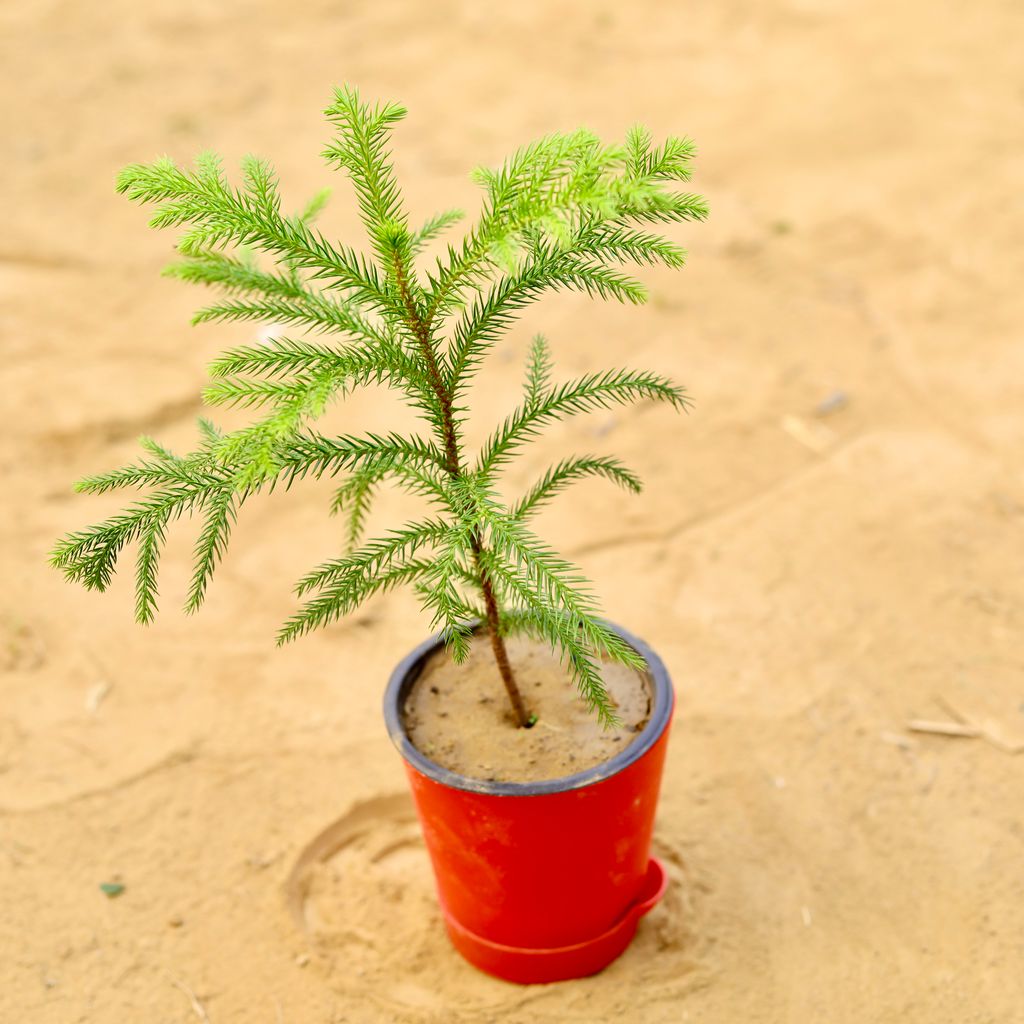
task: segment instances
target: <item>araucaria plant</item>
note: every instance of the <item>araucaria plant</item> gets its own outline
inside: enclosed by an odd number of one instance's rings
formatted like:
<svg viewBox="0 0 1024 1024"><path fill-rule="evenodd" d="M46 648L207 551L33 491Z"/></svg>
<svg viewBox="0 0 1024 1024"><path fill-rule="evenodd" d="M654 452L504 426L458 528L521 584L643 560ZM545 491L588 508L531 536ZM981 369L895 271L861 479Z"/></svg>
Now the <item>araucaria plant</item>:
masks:
<svg viewBox="0 0 1024 1024"><path fill-rule="evenodd" d="M517 151L500 168L473 173L484 192L483 210L472 229L424 270L422 249L461 218L460 211L444 211L415 228L405 208L389 155L390 132L407 112L397 104L368 105L351 88L342 88L325 114L337 132L323 156L351 179L370 244L369 255L329 240L312 226L327 194L320 194L298 215L283 214L275 174L263 159L245 158L240 185L229 185L216 155L202 154L190 171L165 158L124 168L116 187L132 201L156 205L152 227L184 227L169 275L222 289L227 298L198 312L194 321L261 321L294 326L296 335L231 349L212 362L206 403L263 410L255 423L227 434L201 419L198 449L183 457L144 437L145 455L133 465L79 481L79 492L143 487L147 493L117 515L59 541L51 560L70 579L104 591L126 544L135 543L136 619L147 624L156 610L158 563L169 523L185 514L202 516L186 610L199 608L240 507L258 494L308 477L341 477L332 507L347 514L348 550L302 577L295 589L307 600L279 631L282 643L349 613L372 595L406 583L414 587L456 660L466 657L474 621L485 621L494 655L518 724L532 722L507 656L504 638L521 631L554 647L586 701L606 723L616 719L599 671L601 655L641 668L642 659L601 621L586 579L527 528L531 516L569 483L595 474L637 492L639 479L614 457L569 457L550 467L523 496L509 505L497 493L499 473L546 425L574 414L650 399L685 408L685 391L658 373L618 368L556 383L545 339L534 339L521 401L476 453L467 453L463 438L468 390L484 358L525 307L548 291L569 289L636 304L646 299L641 283L620 271L623 264L682 266L685 251L647 226L704 218L704 200L672 185L690 179L691 141L671 137L658 147L644 128L632 128L621 145L605 146L588 131L549 135ZM421 434L323 434L311 426L333 401L370 382L392 388L416 409L426 429ZM430 515L367 543L359 540L373 492L385 480L421 496L434 507Z"/></svg>

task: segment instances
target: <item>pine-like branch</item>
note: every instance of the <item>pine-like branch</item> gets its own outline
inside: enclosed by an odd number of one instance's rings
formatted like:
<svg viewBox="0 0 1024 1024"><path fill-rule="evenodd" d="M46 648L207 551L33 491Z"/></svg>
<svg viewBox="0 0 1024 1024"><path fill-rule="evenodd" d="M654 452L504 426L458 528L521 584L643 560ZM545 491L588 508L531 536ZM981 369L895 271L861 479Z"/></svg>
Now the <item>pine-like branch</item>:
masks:
<svg viewBox="0 0 1024 1024"><path fill-rule="evenodd" d="M362 101L356 91L346 87L335 91L335 99L325 112L329 121L339 129L339 136L324 151L325 158L336 167L347 172L354 186L364 224L384 272L390 273L396 248L409 244L407 220L387 145L392 127L407 114L405 108L398 104L390 103L372 107Z"/></svg>
<svg viewBox="0 0 1024 1024"><path fill-rule="evenodd" d="M166 267L163 272L165 276L192 283L196 283L218 288L231 294L259 294L264 296L302 299L308 294L301 282L291 274L277 274L259 269L253 261L214 250L200 251Z"/></svg>
<svg viewBox="0 0 1024 1024"><path fill-rule="evenodd" d="M477 465L477 472L484 476L489 475L527 441L535 437L543 426L552 421L569 416L642 400L664 401L683 410L690 403L684 391L663 376L646 371L618 370L592 374L551 389L537 400L523 406L509 416L483 447Z"/></svg>
<svg viewBox="0 0 1024 1024"><path fill-rule="evenodd" d="M360 540L373 497L380 482L390 478L403 490L426 498L432 503L449 511L448 495L442 477L409 465L391 463L381 467L370 461L364 463L350 474L349 478L336 490L330 508L331 514L346 513L347 542L350 551Z"/></svg>
<svg viewBox="0 0 1024 1024"><path fill-rule="evenodd" d="M335 475L340 472L371 464L380 469L406 464L431 472L438 468L445 470L444 456L434 444L419 437L406 437L393 433L382 435L370 433L362 437L344 435L329 438L313 432L302 432L289 440L280 457L289 482L309 476L316 478Z"/></svg>
<svg viewBox="0 0 1024 1024"><path fill-rule="evenodd" d="M204 390L204 400L210 405L233 405L246 407L297 398L318 389L323 391L324 401L340 390L373 384L384 384L398 389L420 404L432 410L437 410L432 394L419 366L397 345L363 347L331 348L288 339L276 339L266 345L229 350L211 365L210 371L215 381ZM243 373L264 375L263 379L236 376Z"/></svg>
<svg viewBox="0 0 1024 1024"><path fill-rule="evenodd" d="M425 560L394 564L389 570L370 577L355 575L344 578L301 607L299 611L289 618L278 634L277 641L280 646L315 629L323 627L350 613L375 594L386 592L400 585L413 583L427 576L433 563Z"/></svg>
<svg viewBox="0 0 1024 1024"><path fill-rule="evenodd" d="M447 377L456 391L463 389L487 353L514 321L520 310L539 298L547 290L575 290L606 299L614 298L636 304L646 301L646 291L637 281L592 261L583 260L571 253L556 254L546 248L539 248L516 274L500 278L485 294L479 295L455 324L447 358Z"/></svg>
<svg viewBox="0 0 1024 1024"><path fill-rule="evenodd" d="M359 314L352 305L340 302L324 296L304 293L300 298L272 296L256 301L235 300L215 304L202 309L192 318L195 324L219 321L250 321L297 326L315 333L343 333L372 344L386 344L391 336L387 329L381 329Z"/></svg>
<svg viewBox="0 0 1024 1024"><path fill-rule="evenodd" d="M630 262L639 265L662 265L675 269L683 266L686 259L686 250L662 236L627 227L603 224L599 222L581 230L574 246L574 250L595 259L610 260L621 263Z"/></svg>
<svg viewBox="0 0 1024 1024"><path fill-rule="evenodd" d="M427 520L419 523L410 523L383 538L372 541L342 558L327 561L300 579L295 588L298 596L305 596L311 591L336 586L341 580L356 576L367 577L389 570L395 563L408 561L421 547L438 544L450 535L452 527L442 520Z"/></svg>
<svg viewBox="0 0 1024 1024"><path fill-rule="evenodd" d="M453 209L439 213L431 218L412 234L409 244L410 250L413 255L419 253L426 244L443 234L446 230L461 220L464 216L463 210Z"/></svg>
<svg viewBox="0 0 1024 1024"><path fill-rule="evenodd" d="M472 619L484 617L470 611L470 607L459 588L469 574L466 564L470 556L471 531L465 529L449 533L447 545L432 562L417 590L425 609L432 613L431 627L440 630L446 647L455 662L463 662L468 657L473 630Z"/></svg>
<svg viewBox="0 0 1024 1024"><path fill-rule="evenodd" d="M135 614L136 620L141 624L151 624L157 609L158 583L158 570L161 551L166 540L165 521L160 518L156 518L140 531L136 563L136 592Z"/></svg>
<svg viewBox="0 0 1024 1024"><path fill-rule="evenodd" d="M157 556L167 523L183 514L202 509L219 490L213 492L208 485L178 483L166 486L142 499L118 514L88 529L71 533L58 543L51 554L50 564L61 570L68 580L82 583L88 589L103 591L109 586L119 554L127 544L143 537L147 550L137 558L137 587L136 608L140 621L149 621L155 606Z"/></svg>
<svg viewBox="0 0 1024 1024"><path fill-rule="evenodd" d="M364 466L354 472L349 477L335 492L330 509L332 514L346 512L347 550L352 551L361 538L372 501L375 490L386 474L370 466Z"/></svg>
<svg viewBox="0 0 1024 1024"><path fill-rule="evenodd" d="M229 532L235 521L237 502L233 487L225 487L206 501L203 527L194 549L194 571L185 608L190 613L197 611L203 602L210 579L216 566L223 556L227 545Z"/></svg>
<svg viewBox="0 0 1024 1024"><path fill-rule="evenodd" d="M568 458L548 469L541 478L511 509L511 517L517 520L524 520L535 513L559 492L578 480L591 476L603 477L634 493L639 493L642 487L640 480L617 459L603 457L586 456Z"/></svg>
<svg viewBox="0 0 1024 1024"><path fill-rule="evenodd" d="M209 372L212 378L224 378L239 374L256 374L275 379L284 375L305 373L333 366L340 369L347 366L346 349L308 341L285 338L275 338L264 344L238 347L225 351L209 365Z"/></svg>
<svg viewBox="0 0 1024 1024"><path fill-rule="evenodd" d="M481 222L458 249L450 249L447 260L439 262L426 307L428 324L457 304L466 288L477 287L496 269L512 276L520 271L523 252L543 247L564 255L587 253L587 231L601 225L620 228L632 221L663 222L703 219L708 211L699 196L670 192L664 183L688 179L693 147L687 140L670 139L661 150L651 150L649 135L634 129L624 147L602 147L594 136L584 131L544 138L521 149L497 171L479 169L475 177L487 190L487 202ZM683 252L669 242L637 233L633 238L620 238L619 254L607 253L614 260L635 259L643 250L670 265L679 265Z"/></svg>
<svg viewBox="0 0 1024 1024"><path fill-rule="evenodd" d="M543 394L548 391L553 367L548 343L544 336L537 334L532 341L527 362L527 369L524 390L524 398L527 406L531 406L537 403Z"/></svg>
<svg viewBox="0 0 1024 1024"><path fill-rule="evenodd" d="M118 176L117 189L134 202L158 205L150 224L157 228L189 226L178 247L186 256L202 254L232 244L254 248L286 260L293 266L309 271L313 280L324 280L347 292L347 298L386 315L394 309L380 276L370 263L349 248L331 243L299 219L282 216L275 182L264 164L250 158L245 164L246 188L235 190L228 185L215 154L201 154L191 172L180 169L166 157L152 163L128 165Z"/></svg>

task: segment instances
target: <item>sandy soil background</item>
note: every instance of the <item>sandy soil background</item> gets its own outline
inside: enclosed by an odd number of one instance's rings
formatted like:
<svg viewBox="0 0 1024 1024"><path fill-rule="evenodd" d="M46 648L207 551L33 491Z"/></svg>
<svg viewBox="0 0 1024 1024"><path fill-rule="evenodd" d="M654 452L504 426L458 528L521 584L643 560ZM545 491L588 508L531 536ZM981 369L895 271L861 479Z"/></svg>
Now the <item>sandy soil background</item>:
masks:
<svg viewBox="0 0 1024 1024"><path fill-rule="evenodd" d="M246 3L8 0L0 6L5 217L0 240L0 389L4 404L0 686L0 1018L25 1022L308 1024L403 1022L1009 1022L1024 1019L1024 754L1022 531L1024 73L1019 62L1024 10L1018 2L782 0L675 3ZM397 137L399 168L416 211L476 203L467 168L497 161L527 137L583 123L613 137L637 119L699 140L696 184L711 200L713 220L681 232L692 253L686 272L646 274L653 300L639 311L553 297L526 315L477 391L479 410L503 409L531 332L545 329L565 374L626 362L669 371L691 388L698 406L688 418L642 408L553 429L510 478L521 485L552 458L576 449L620 453L649 481L639 500L595 484L552 508L538 526L596 579L608 613L661 650L680 694L656 841L677 882L623 959L597 978L527 991L479 976L447 947L378 703L387 672L426 630L410 597L389 596L342 625L280 652L271 645L295 579L339 543L320 487L249 505L202 615L181 616L192 532L179 528L165 560L164 614L149 631L132 625L129 579L103 597L67 586L43 561L56 535L99 518L118 502L71 495L72 479L129 460L143 431L183 448L191 443L205 363L223 345L252 339L246 327L188 327L201 292L157 276L172 244L111 188L124 162L217 147L232 162L249 149L272 157L295 204L333 178L318 158L331 84L345 80L412 108ZM350 423L388 424L392 407L366 394L345 409ZM910 719L966 723L982 734L961 739L907 731ZM325 227L353 239L357 224L341 181ZM303 851L333 822L334 858L294 873ZM406 506L388 498L378 521L392 521ZM97 888L114 880L126 886L115 900Z"/></svg>

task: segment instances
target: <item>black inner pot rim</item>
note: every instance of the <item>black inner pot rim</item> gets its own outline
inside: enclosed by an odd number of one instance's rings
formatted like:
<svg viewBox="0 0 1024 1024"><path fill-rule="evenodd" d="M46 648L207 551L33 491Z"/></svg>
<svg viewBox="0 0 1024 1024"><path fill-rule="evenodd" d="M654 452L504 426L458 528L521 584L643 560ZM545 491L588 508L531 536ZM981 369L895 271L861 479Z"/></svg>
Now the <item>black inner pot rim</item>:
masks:
<svg viewBox="0 0 1024 1024"><path fill-rule="evenodd" d="M531 796L569 791L593 784L615 775L642 757L660 738L670 719L674 703L674 692L667 670L659 657L646 643L613 623L605 621L605 625L621 637L645 659L653 688L651 714L642 731L626 748L610 759L583 771L559 778L530 782L497 782L467 777L446 768L429 759L412 744L403 726L401 709L409 690L418 677L428 657L444 644L442 634L438 633L418 646L395 667L385 691L383 710L388 733L404 759L422 774L439 783L457 789L497 796Z"/></svg>

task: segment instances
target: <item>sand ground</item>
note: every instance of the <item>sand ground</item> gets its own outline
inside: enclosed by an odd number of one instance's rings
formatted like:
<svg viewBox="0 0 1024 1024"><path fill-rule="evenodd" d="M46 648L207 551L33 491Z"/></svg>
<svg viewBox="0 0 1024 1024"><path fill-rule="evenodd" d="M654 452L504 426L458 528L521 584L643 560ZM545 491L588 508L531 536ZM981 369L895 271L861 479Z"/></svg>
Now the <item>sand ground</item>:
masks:
<svg viewBox="0 0 1024 1024"><path fill-rule="evenodd" d="M8 0L0 6L5 220L0 238L0 393L4 397L0 717L0 1019L38 1024L332 1024L336 1022L879 1022L1003 1024L1024 1019L1024 754L1024 694L1022 538L1024 73L1020 61L1024 8L1011 0L807 0L592 3L247 3ZM115 169L130 161L219 147L231 162L250 149L272 157L295 203L333 177L318 159L330 86L345 79L412 108L398 135L398 167L417 211L476 202L466 171L545 131L584 123L611 137L637 119L699 140L697 183L712 203L711 223L683 231L692 262L684 274L648 273L653 301L638 311L551 297L522 320L476 393L481 411L502 409L532 331L547 331L564 374L625 362L667 370L690 387L698 407L686 418L641 408L551 430L510 482L575 449L619 453L649 481L639 500L594 484L548 511L538 527L594 577L609 614L661 650L680 692L657 836L676 883L626 956L599 978L527 991L484 978L458 960L442 938L397 759L383 731L378 703L389 668L427 629L411 598L391 595L344 624L279 652L270 643L298 575L339 545L321 487L250 505L203 614L188 621L177 611L187 578L190 530L179 529L166 558L164 614L148 631L132 625L128 579L102 597L66 585L43 562L53 539L116 506L69 493L73 478L129 460L140 432L189 446L208 357L253 335L243 326L189 328L186 319L204 295L157 275L172 243L111 189ZM908 732L910 719L973 722L983 735L959 739ZM345 409L351 423L388 424L391 407L366 394ZM331 862L294 872L304 849L333 822ZM357 227L341 181L325 227L352 238ZM109 900L97 886L119 879L126 891ZM406 509L387 498L381 523Z"/></svg>

